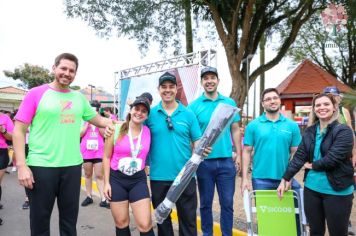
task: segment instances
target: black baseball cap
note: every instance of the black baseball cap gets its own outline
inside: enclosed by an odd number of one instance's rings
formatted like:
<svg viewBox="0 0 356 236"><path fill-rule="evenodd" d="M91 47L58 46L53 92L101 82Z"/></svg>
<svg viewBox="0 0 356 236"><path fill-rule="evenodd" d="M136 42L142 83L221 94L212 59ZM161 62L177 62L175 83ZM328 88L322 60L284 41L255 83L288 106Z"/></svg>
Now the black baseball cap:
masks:
<svg viewBox="0 0 356 236"><path fill-rule="evenodd" d="M168 72L165 72L164 74L159 77L159 86L163 84L162 83L166 81L170 81L176 85L177 85L176 77L172 74Z"/></svg>
<svg viewBox="0 0 356 236"><path fill-rule="evenodd" d="M213 73L214 74L218 77L218 73L216 68L214 67L206 66L208 67L204 67L201 71L201 78L203 78L205 74L209 73Z"/></svg>
<svg viewBox="0 0 356 236"><path fill-rule="evenodd" d="M141 97L145 98L149 100L150 103L151 101L152 103L153 99L152 95L148 92L145 92L140 95L141 96L136 97L136 99L140 97Z"/></svg>
<svg viewBox="0 0 356 236"><path fill-rule="evenodd" d="M148 100L146 99L148 98L141 97L137 97L135 101L130 105L130 108L135 107L133 106L141 105L145 106L148 112L149 115L150 111L150 105Z"/></svg>

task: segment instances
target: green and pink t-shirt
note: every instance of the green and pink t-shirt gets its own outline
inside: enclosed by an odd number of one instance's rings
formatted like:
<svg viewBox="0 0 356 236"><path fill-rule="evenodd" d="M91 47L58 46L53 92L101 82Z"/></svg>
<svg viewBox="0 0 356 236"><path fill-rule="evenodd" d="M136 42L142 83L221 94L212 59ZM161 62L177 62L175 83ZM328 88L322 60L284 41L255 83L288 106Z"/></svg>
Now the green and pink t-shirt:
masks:
<svg viewBox="0 0 356 236"><path fill-rule="evenodd" d="M0 125L4 126L4 128L8 131L6 132L12 133L14 126L12 121L9 116L5 115L6 114L1 114L0 117ZM6 139L4 135L0 133L0 148L2 149L6 149L8 146L7 142L6 144Z"/></svg>
<svg viewBox="0 0 356 236"><path fill-rule="evenodd" d="M62 167L80 165L83 161L80 151L80 132L82 120L87 121L95 117L97 113L93 110L86 98L80 92L69 90L55 90L46 84L35 88L29 91L22 102L15 118L16 120L30 125L31 130L28 141L29 147L29 153L27 157L27 164L30 166L53 167Z"/></svg>

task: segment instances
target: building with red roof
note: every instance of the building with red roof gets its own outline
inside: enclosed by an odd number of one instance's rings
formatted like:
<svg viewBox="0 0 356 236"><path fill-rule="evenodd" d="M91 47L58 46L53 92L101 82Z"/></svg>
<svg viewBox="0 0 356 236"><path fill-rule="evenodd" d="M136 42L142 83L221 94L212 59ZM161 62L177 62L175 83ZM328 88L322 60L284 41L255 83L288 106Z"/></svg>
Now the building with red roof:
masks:
<svg viewBox="0 0 356 236"><path fill-rule="evenodd" d="M18 108L24 97L27 92L27 90L26 90L12 86L7 86L5 87L1 87L0 90L0 110L4 110L12 112L13 111Z"/></svg>
<svg viewBox="0 0 356 236"><path fill-rule="evenodd" d="M295 114L295 110L296 106L311 106L313 96L318 93L321 93L325 87L331 86L335 86L343 93L353 90L348 86L339 81L338 79L323 69L306 58L284 81L283 81L276 87L279 92L281 96L282 107L284 105L284 110L291 111L292 114Z"/></svg>

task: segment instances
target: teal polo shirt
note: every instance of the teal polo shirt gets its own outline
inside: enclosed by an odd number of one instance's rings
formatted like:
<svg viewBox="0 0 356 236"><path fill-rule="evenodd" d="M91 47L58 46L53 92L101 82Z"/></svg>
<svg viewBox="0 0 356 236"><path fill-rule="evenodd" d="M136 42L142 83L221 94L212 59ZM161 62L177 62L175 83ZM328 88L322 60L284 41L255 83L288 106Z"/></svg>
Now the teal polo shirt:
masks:
<svg viewBox="0 0 356 236"><path fill-rule="evenodd" d="M274 122L267 119L265 113L248 124L245 130L244 145L251 146L253 147L253 165L252 178L272 179L279 180L281 179L288 165L290 157L290 148L298 146L301 140L301 135L297 123L285 117L281 113L277 121Z"/></svg>
<svg viewBox="0 0 356 236"><path fill-rule="evenodd" d="M204 92L200 97L195 100L190 104L189 104L188 108L192 110L196 116L198 120L201 131L204 132L209 123L213 112L219 103L229 104L230 105L236 107L236 103L233 99L224 96L219 93L217 99L213 100L205 96ZM219 139L215 143L212 147L212 151L206 159L221 158L232 158L232 148L233 146L231 132L231 126L228 126L221 135ZM237 113L232 122L239 122L241 117Z"/></svg>
<svg viewBox="0 0 356 236"><path fill-rule="evenodd" d="M151 134L151 143L149 155L150 171L150 180L169 181L173 181L187 161L189 160L192 154L192 149L191 142L199 140L201 136L201 132L199 128L198 122L193 112L189 110L183 105L179 103L178 107L171 116L171 121L173 125L172 131L168 128L166 119L168 115L162 107L162 101L159 104L151 109L149 117L146 122L146 125L150 128Z"/></svg>
<svg viewBox="0 0 356 236"><path fill-rule="evenodd" d="M330 184L325 171L319 171L309 170L308 174L305 181L305 185L306 187L315 191L318 192L325 194L338 195L343 196L352 194L354 190L354 186L352 185L351 185L347 188L341 191L335 191ZM320 145L325 135L326 131L326 129L324 129L321 133L320 131L320 127L321 126L317 125L315 140L314 156L313 161L317 161L317 160L321 159Z"/></svg>

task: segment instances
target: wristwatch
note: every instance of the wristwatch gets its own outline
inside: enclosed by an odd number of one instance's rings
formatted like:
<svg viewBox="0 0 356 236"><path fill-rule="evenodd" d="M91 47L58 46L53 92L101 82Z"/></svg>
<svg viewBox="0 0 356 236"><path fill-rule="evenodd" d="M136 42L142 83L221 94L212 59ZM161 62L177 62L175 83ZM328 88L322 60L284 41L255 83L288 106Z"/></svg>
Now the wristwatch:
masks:
<svg viewBox="0 0 356 236"><path fill-rule="evenodd" d="M4 131L0 133L5 134L7 133L7 129L4 129Z"/></svg>

